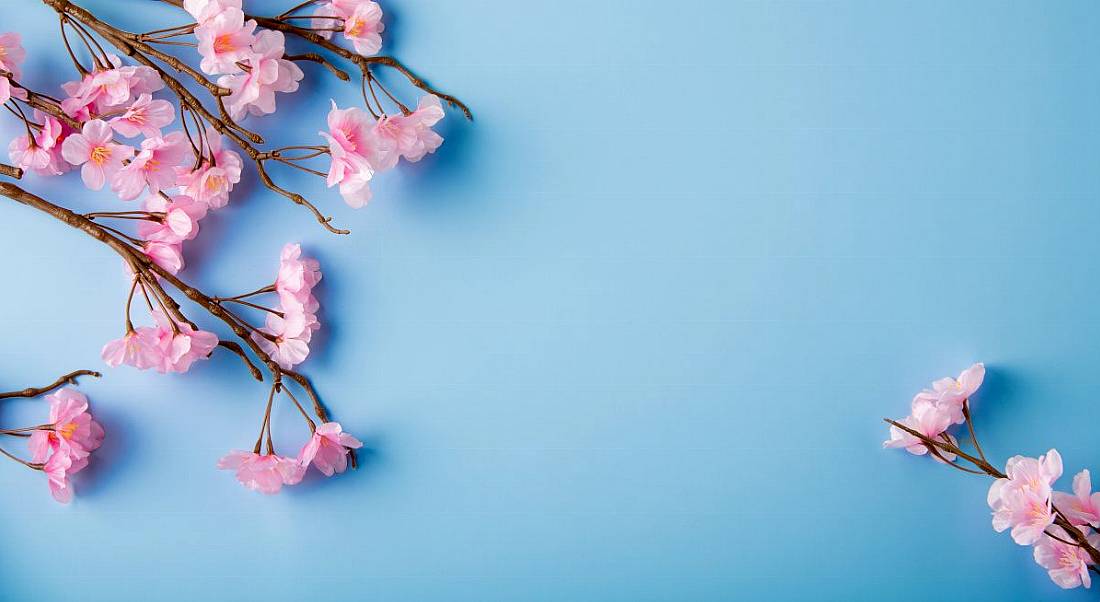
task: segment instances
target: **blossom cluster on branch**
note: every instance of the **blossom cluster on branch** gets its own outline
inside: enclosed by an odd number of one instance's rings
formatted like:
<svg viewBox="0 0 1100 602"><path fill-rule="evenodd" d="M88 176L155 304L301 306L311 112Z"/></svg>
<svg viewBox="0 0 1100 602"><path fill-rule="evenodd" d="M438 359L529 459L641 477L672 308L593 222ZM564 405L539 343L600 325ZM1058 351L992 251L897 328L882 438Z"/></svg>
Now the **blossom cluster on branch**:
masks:
<svg viewBox="0 0 1100 602"><path fill-rule="evenodd" d="M377 173L395 168L401 160L415 162L438 150L444 139L431 128L445 117L444 102L471 116L462 102L433 88L394 58L381 55L382 8L372 0L306 0L273 17L246 13L241 0L160 0L180 8L186 23L140 33L121 29L69 0L40 0L59 19L59 39L77 74L55 96L24 83L26 53L19 33L0 33L0 103L20 123L22 132L8 146L9 165L0 164L0 177L58 177L77 169L88 190L110 189L121 202L141 205L78 213L11 183L0 182L0 195L44 213L110 247L122 260L128 282L121 336L101 347L105 364L183 374L221 348L238 356L254 379L270 381L258 437L250 452L234 451L218 462L249 488L271 494L300 481L311 464L327 477L355 465L360 442L330 418L310 380L294 370L307 359L322 309L314 290L321 280L321 264L304 255L299 244L285 244L272 280L254 283L243 294L209 295L179 278L185 267L185 246L199 235L201 221L228 204L250 164L262 186L305 208L330 232L344 234L315 203L277 183L269 169L278 165L322 178L352 207L361 207L371 199L370 183ZM332 61L347 61L359 69L362 106L340 107L332 100L318 117L319 140L265 150L263 136L244 124L277 112L279 95L297 93L307 80L301 64L314 63L344 82L352 77ZM296 456L278 455L271 434L271 410L277 399L286 399L298 409L310 433ZM422 93L416 103L405 103L376 76L377 69L393 70ZM185 315L177 295L182 295L233 333L229 341ZM51 484L84 466L86 454L57 472L60 458L51 466ZM33 449L29 465L45 467L58 452L46 456ZM291 38L309 49L293 55L287 50ZM61 486L54 496L68 501L72 489ZM134 319L135 304L145 308L146 319ZM182 57L167 51L184 48ZM139 6L152 0L130 0Z"/></svg>
<svg viewBox="0 0 1100 602"><path fill-rule="evenodd" d="M976 434L970 409L970 398L984 381L985 367L980 362L965 370L956 378L947 377L934 382L931 389L922 390L913 399L909 416L901 420L885 419L890 425L890 436L883 447L904 449L915 455L931 455L936 461L966 473L991 476L995 479L988 492L987 502L992 511L992 526L996 532L1008 531L1017 545L1032 546L1035 561L1046 570L1054 583L1063 588L1091 587L1091 573L1100 573L1100 492L1092 493L1090 472L1086 469L1076 474L1072 482L1072 494L1052 489L1063 472L1062 458L1056 449L1052 449L1037 458L1018 455L1009 458L1003 472L988 461ZM965 451L954 434L947 432L953 425L965 425L973 450Z"/></svg>

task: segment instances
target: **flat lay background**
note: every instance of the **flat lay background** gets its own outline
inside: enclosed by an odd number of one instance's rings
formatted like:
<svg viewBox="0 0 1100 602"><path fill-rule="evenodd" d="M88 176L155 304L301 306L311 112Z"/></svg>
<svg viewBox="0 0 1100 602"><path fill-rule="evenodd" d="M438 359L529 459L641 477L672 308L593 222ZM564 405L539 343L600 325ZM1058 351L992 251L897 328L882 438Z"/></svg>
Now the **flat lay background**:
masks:
<svg viewBox="0 0 1100 602"><path fill-rule="evenodd" d="M116 369L82 383L109 434L68 507L52 502L42 476L8 462L0 467L0 598L7 600L287 600L314 597L391 601L927 600L1087 600L1089 592L1060 592L1024 549L990 528L984 480L882 446L885 416L902 417L919 388L980 360L989 365L988 381L974 401L977 426L993 459L1060 449L1068 472L1100 467L1100 250L1098 197L1100 8L1095 2L808 0L513 2L386 1L387 49L474 108L472 125L451 112L441 128L448 140L436 156L379 177L371 206L355 212L311 176L284 174L354 232L342 238L323 232L306 214L248 180L188 248L186 277L213 293L239 293L271 282L282 244L296 240L323 263L323 336L304 366L341 423L367 443L362 469L327 481L316 476L274 498L248 492L213 465L228 450L253 444L267 391L221 353L183 377ZM100 345L121 334L126 283L117 259L95 242L21 206L0 202L0 256L6 258L0 305L0 390L44 383L71 369L100 367ZM319 141L329 98L355 105L359 91L309 66L303 93L279 97L280 113L249 122L277 142ZM26 80L49 90L72 77L51 11L35 2L4 1L2 30L22 31L30 54ZM105 18L139 31L183 22L176 10L147 0L86 1ZM88 193L73 174L56 180L26 179L27 188L76 208L124 208L110 193ZM290 407L279 407L274 418L279 451L295 452L307 434ZM38 401L4 405L4 422L33 424L43 413ZM19 131L6 119L5 140Z"/></svg>

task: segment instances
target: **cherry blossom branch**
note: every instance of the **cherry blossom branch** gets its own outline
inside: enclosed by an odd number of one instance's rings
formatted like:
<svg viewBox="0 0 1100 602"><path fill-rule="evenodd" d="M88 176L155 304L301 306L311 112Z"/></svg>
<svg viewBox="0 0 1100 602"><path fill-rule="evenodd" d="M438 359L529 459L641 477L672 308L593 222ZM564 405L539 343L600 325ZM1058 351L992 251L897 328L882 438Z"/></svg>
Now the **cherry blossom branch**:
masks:
<svg viewBox="0 0 1100 602"><path fill-rule="evenodd" d="M310 380L300 373L282 368L251 337L256 330L227 309L215 298L204 293L155 263L140 251L119 237L111 233L109 229L79 214L41 198L11 183L0 182L0 195L44 213L86 234L111 248L135 271L143 287L149 287L172 314L182 317L179 304L165 291L160 281L166 282L211 315L226 324L276 380L285 376L296 382L306 393L313 403L315 415L323 422L330 422L329 415ZM239 344L220 345L242 358L254 377L262 379L262 373L248 360L247 355Z"/></svg>
<svg viewBox="0 0 1100 602"><path fill-rule="evenodd" d="M89 376L97 378L103 376L99 372L88 370L77 370L62 376L52 383L42 387L29 387L18 391L6 392L0 392L0 399L23 398L33 398L50 392L65 385L76 385L78 376Z"/></svg>
<svg viewBox="0 0 1100 602"><path fill-rule="evenodd" d="M0 175L1 175L15 179L21 179L24 173L22 169L17 167L1 163L0 164Z"/></svg>

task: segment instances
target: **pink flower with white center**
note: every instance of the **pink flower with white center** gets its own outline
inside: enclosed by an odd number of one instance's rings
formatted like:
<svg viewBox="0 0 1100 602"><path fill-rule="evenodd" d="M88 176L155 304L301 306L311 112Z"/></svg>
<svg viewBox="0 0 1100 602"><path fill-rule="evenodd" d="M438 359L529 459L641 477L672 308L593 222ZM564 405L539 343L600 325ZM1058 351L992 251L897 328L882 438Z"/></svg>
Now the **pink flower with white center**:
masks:
<svg viewBox="0 0 1100 602"><path fill-rule="evenodd" d="M198 51L202 57L200 68L208 74L218 74L236 73L241 70L237 63L246 59L251 55L254 38L253 33L256 28L256 22L250 19L246 22L244 12L239 8L223 6L221 11L204 21L194 32L198 41Z"/></svg>
<svg viewBox="0 0 1100 602"><path fill-rule="evenodd" d="M158 366L163 360L163 354L160 347L156 329L148 327L142 327L128 331L123 338L108 342L102 350L102 358L109 367L116 367L125 364L142 370Z"/></svg>
<svg viewBox="0 0 1100 602"><path fill-rule="evenodd" d="M948 413L954 424L961 424L965 422L963 414L963 405L978 389L984 380L985 372L984 364L977 363L962 372L957 379L947 377L933 382L933 391L929 392L937 398L937 404Z"/></svg>
<svg viewBox="0 0 1100 602"><path fill-rule="evenodd" d="M1035 545L1033 552L1035 561L1048 571L1050 578L1064 590L1083 586L1088 589L1091 585L1091 578L1089 570L1091 559L1088 554L1082 547L1065 543L1054 538L1056 537L1068 541L1073 541L1062 527L1054 526L1049 529L1052 536L1042 537ZM1095 547L1100 543L1100 536L1093 534L1088 536L1089 543Z"/></svg>
<svg viewBox="0 0 1100 602"><path fill-rule="evenodd" d="M993 527L998 533L1010 528L1012 537L1019 545L1030 545L1035 543L1055 518L1051 505L1051 485L1062 475L1062 461L1059 453L1053 449L1037 459L1014 455L1006 464L1006 478L995 480L990 489L986 500L993 511Z"/></svg>
<svg viewBox="0 0 1100 602"><path fill-rule="evenodd" d="M1088 525L1094 527L1100 527L1100 492L1091 493L1091 480L1089 471L1085 469L1078 473L1073 480L1073 495L1061 492L1053 492L1053 502L1067 517L1074 525Z"/></svg>
<svg viewBox="0 0 1100 602"><path fill-rule="evenodd" d="M438 149L443 142L443 138L430 128L445 117L439 97L432 95L421 97L417 110L407 115L398 115L383 117L375 126L377 136L391 141L395 151L387 156L379 169L388 169L395 165L399 156L404 156L408 161L415 162Z"/></svg>
<svg viewBox="0 0 1100 602"><path fill-rule="evenodd" d="M950 424L948 416L932 403L919 403L915 399L912 414L899 422L931 439L935 439L945 432ZM917 455L923 455L929 452L928 446L919 438L891 424L890 431L890 439L883 443L884 448L904 448L910 453ZM938 450L933 456L938 461L955 461L956 455L942 450Z"/></svg>
<svg viewBox="0 0 1100 602"><path fill-rule="evenodd" d="M275 92L287 93L296 91L304 74L293 62L284 59L284 37L281 31L264 30L255 36L252 51L243 61L249 68L243 73L222 76L218 80L219 85L232 91L224 99L230 115L236 120L248 114L265 115L276 111Z"/></svg>
<svg viewBox="0 0 1100 602"><path fill-rule="evenodd" d="M62 144L62 157L72 165L82 165L81 172L82 179L87 187L93 190L101 190L108 178L122 169L123 162L133 156L134 149L129 146L117 144L112 141L112 130L106 122L96 119L83 124L81 133L75 133L67 137Z"/></svg>
<svg viewBox="0 0 1100 602"><path fill-rule="evenodd" d="M173 106L168 101L160 99L154 100L150 94L144 92L122 115L108 120L111 127L122 136L131 137L142 135L148 138L159 137L161 128L170 124L175 119L175 112Z"/></svg>
<svg viewBox="0 0 1100 602"><path fill-rule="evenodd" d="M381 33L384 29L381 7L374 1L360 2L353 13L346 17L344 25L344 36L351 41L357 53L364 56L376 54L381 49L382 43Z"/></svg>
<svg viewBox="0 0 1100 602"><path fill-rule="evenodd" d="M143 253L157 265L174 275L184 268L184 261L179 244L154 241L148 241L143 247Z"/></svg>
<svg viewBox="0 0 1100 602"><path fill-rule="evenodd" d="M327 422L317 427L311 438L300 451L298 461L304 468L311 464L325 475L330 477L337 473L343 473L347 467L349 450L361 448L363 444L357 439L351 435L343 432L340 424L336 422Z"/></svg>
<svg viewBox="0 0 1100 602"><path fill-rule="evenodd" d="M373 125L375 121L360 108L339 109L334 101L327 119L329 128L328 132L319 132L328 142L331 158L327 181L329 187L339 185L341 194L348 205L357 208L366 204L371 198L369 183L379 165L386 161L385 157L394 151L395 146L392 140L378 136Z"/></svg>
<svg viewBox="0 0 1100 602"><path fill-rule="evenodd" d="M26 53L21 44L21 34L14 32L0 33L0 69L10 72L17 79L21 77L20 66L25 59Z"/></svg>
<svg viewBox="0 0 1100 602"><path fill-rule="evenodd" d="M172 132L163 137L158 136L142 140L141 149L129 164L117 171L112 178L112 188L122 200L134 200L148 186L150 193L155 194L164 189L172 187L176 184L176 169L183 160L186 151L183 132Z"/></svg>
<svg viewBox="0 0 1100 602"><path fill-rule="evenodd" d="M186 373L196 361L207 359L219 343L218 337L210 332L194 329L190 324L174 321L165 316L163 312L154 312L154 317L158 324L157 332L158 340L162 355L162 362L155 368L161 373Z"/></svg>
<svg viewBox="0 0 1100 602"><path fill-rule="evenodd" d="M184 0L183 5L184 9L194 17L197 23L203 24L228 9L242 9L242 4L241 0Z"/></svg>
<svg viewBox="0 0 1100 602"><path fill-rule="evenodd" d="M201 166L195 170L185 167L177 170L177 182L182 193L208 205L212 209L217 209L225 206L228 202L229 194L235 185L240 182L242 167L240 155L223 147L224 139L213 128L207 127L208 156L213 157L213 163L208 159L204 159Z"/></svg>
<svg viewBox="0 0 1100 602"><path fill-rule="evenodd" d="M163 242L171 244L178 244L186 240L194 239L199 230L199 221L207 214L208 206L185 195L172 196L170 201L159 194L150 194L145 201L145 211L164 214L160 221L140 221L137 227L138 233L144 240Z"/></svg>
<svg viewBox="0 0 1100 602"><path fill-rule="evenodd" d="M272 454L261 455L257 453L235 450L219 460L217 468L236 471L236 476L239 482L249 489L271 495L279 492L283 485L293 485L299 483L304 475L305 467L299 464L296 459Z"/></svg>
<svg viewBox="0 0 1100 602"><path fill-rule="evenodd" d="M312 332L310 325L312 316L298 312L292 312L288 311L281 317L271 313L267 313L266 326L257 333L252 334L253 341L283 369L290 370L302 362L308 357L310 350L308 344L311 338Z"/></svg>
<svg viewBox="0 0 1100 602"><path fill-rule="evenodd" d="M48 486L52 495L56 501L66 504L71 502L73 494L73 487L67 478L73 462L69 454L59 451L52 454L42 468L48 479Z"/></svg>
<svg viewBox="0 0 1100 602"><path fill-rule="evenodd" d="M89 407L87 399L82 393L70 388L66 388L46 397L50 402L49 424L53 426L49 430L34 430L28 440L28 446L32 454L31 462L44 463L51 453L56 453L61 450L70 455L73 461L67 472L73 474L86 466L89 454L100 447L104 436L104 430L88 411Z"/></svg>

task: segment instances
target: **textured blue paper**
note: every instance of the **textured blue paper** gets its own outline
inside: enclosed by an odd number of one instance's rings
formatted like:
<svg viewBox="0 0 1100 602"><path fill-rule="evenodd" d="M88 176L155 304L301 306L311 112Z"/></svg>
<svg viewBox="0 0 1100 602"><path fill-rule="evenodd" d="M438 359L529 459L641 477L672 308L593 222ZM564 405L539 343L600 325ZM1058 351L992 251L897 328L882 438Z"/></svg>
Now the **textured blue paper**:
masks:
<svg viewBox="0 0 1100 602"><path fill-rule="evenodd" d="M281 244L298 240L324 264L322 341L305 367L338 418L370 447L358 472L327 481L315 477L273 499L246 491L213 464L227 449L252 445L266 393L231 356L218 356L182 378L112 369L102 381L82 383L109 432L71 507L54 504L40 473L0 464L0 599L16 601L230 600L543 601L1092 599L1087 592L1060 593L1024 549L990 528L985 481L881 446L884 415L904 416L911 395L932 380L984 359L991 373L975 404L977 425L994 459L1059 447L1069 472L1100 465L1100 326L1098 168L1100 9L1094 1L559 1L389 1L388 50L475 109L474 125L449 114L439 155L380 178L372 205L355 213L311 178L287 175L355 233L346 239L324 233L305 213L249 181L230 208L211 217L188 252L187 278L218 294L250 290L272 277ZM6 258L0 302L0 390L42 383L69 369L98 367L101 343L121 333L125 281L117 258L93 241L25 208L0 202L0 254ZM70 77L51 11L31 1L4 0L0 30L22 31L30 53L26 79L44 88ZM283 111L257 125L275 141L316 140L329 96L354 104L358 92L307 66L309 94L278 99ZM146 0L89 1L106 17L139 29L169 24L175 9ZM77 208L122 206L108 195L87 193L75 175L49 182L29 177L27 187ZM291 408L281 407L274 420L281 450L294 451L305 435ZM34 402L4 404L3 420L39 418ZM4 140L19 130L6 118Z"/></svg>

